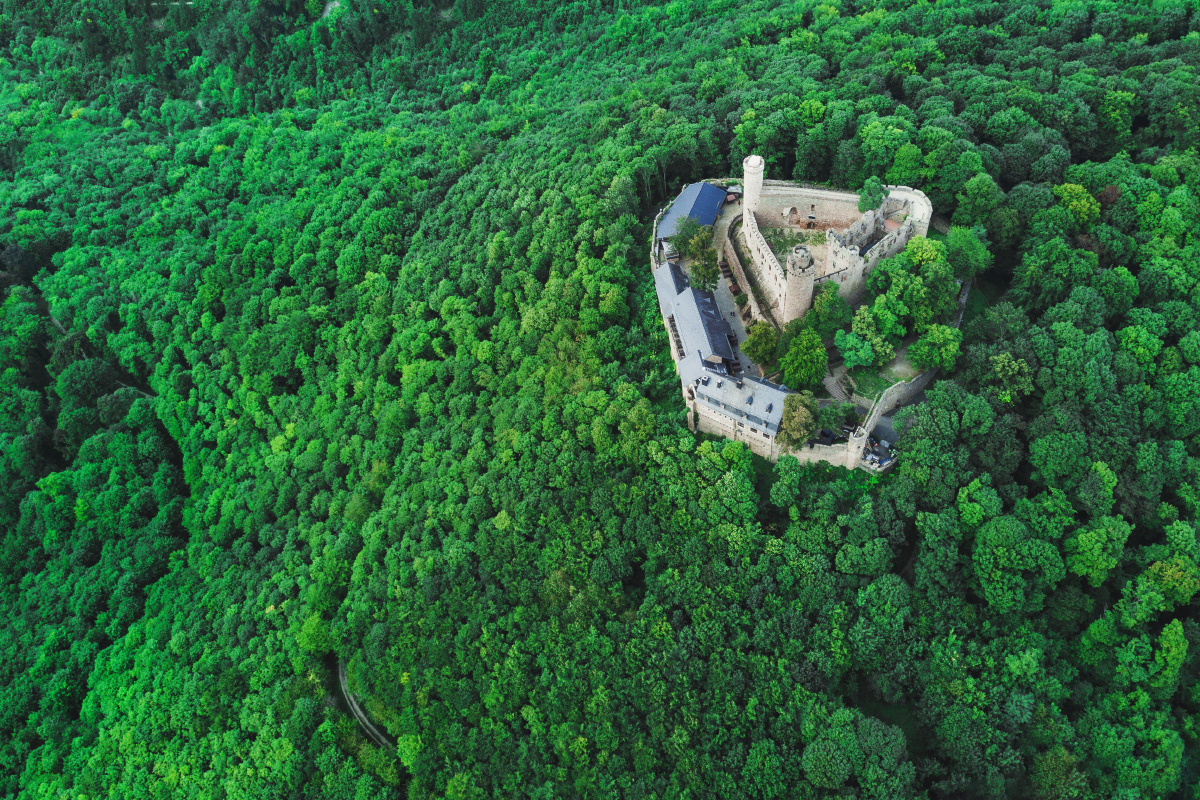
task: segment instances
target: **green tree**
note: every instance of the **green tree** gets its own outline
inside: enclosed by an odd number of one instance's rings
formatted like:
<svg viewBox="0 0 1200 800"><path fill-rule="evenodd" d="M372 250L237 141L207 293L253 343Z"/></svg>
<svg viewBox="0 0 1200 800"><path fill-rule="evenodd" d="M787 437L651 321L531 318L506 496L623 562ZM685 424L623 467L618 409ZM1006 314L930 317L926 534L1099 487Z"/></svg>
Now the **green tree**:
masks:
<svg viewBox="0 0 1200 800"><path fill-rule="evenodd" d="M689 283L694 287L702 291L713 291L719 283L721 276L717 253L711 246L701 250L701 254L689 263L688 270Z"/></svg>
<svg viewBox="0 0 1200 800"><path fill-rule="evenodd" d="M987 380L998 398L1005 403L1014 403L1023 395L1029 394L1033 389L1032 372L1025 359L1015 358L1009 353L1001 353L990 358L990 370Z"/></svg>
<svg viewBox="0 0 1200 800"><path fill-rule="evenodd" d="M1055 187L1054 194L1071 214L1076 223L1082 227L1086 226L1099 216L1100 210L1099 202L1087 192L1085 188L1077 184L1066 183Z"/></svg>
<svg viewBox="0 0 1200 800"><path fill-rule="evenodd" d="M741 349L754 363L764 367L769 367L774 361L779 339L779 335L776 329L767 322L760 321L753 324L750 329L746 340L741 344Z"/></svg>
<svg viewBox="0 0 1200 800"><path fill-rule="evenodd" d="M952 371L957 363L962 335L958 329L942 325L932 325L907 351L909 360L916 366L923 370L935 368Z"/></svg>
<svg viewBox="0 0 1200 800"><path fill-rule="evenodd" d="M859 192L858 210L863 213L879 208L883 201L890 193L879 178L873 175L868 177Z"/></svg>
<svg viewBox="0 0 1200 800"><path fill-rule="evenodd" d="M1062 560L1057 549L1049 542L1036 538L1020 520L1010 516L1002 516L991 520L982 526L976 536L972 560L975 576L982 588L984 597L991 609L1000 614L1041 610L1047 594L1065 574Z"/></svg>
<svg viewBox="0 0 1200 800"><path fill-rule="evenodd" d="M847 333L840 329L835 336L835 345L840 353L847 368L852 369L862 366L868 366L874 364L876 360L875 352L870 342L856 333Z"/></svg>
<svg viewBox="0 0 1200 800"><path fill-rule="evenodd" d="M832 281L825 281L814 294L812 305L803 318L803 324L811 328L823 340L827 340L851 323L853 316L850 306L840 292L836 283Z"/></svg>
<svg viewBox="0 0 1200 800"><path fill-rule="evenodd" d="M961 192L957 196L958 205L951 220L956 224L969 226L985 222L991 212L999 206L1005 197L990 175L984 172L980 172L966 181Z"/></svg>
<svg viewBox="0 0 1200 800"><path fill-rule="evenodd" d="M970 279L992 267L993 258L987 247L971 229L956 225L951 227L946 239L947 259L957 278Z"/></svg>
<svg viewBox="0 0 1200 800"><path fill-rule="evenodd" d="M800 446L809 439L815 429L818 404L811 392L790 393L786 396L780 426L778 437L783 446L794 448Z"/></svg>
<svg viewBox="0 0 1200 800"><path fill-rule="evenodd" d="M810 388L819 384L826 374L828 357L824 346L819 336L810 329L803 329L793 339L781 364L783 370L785 383L794 389Z"/></svg>
<svg viewBox="0 0 1200 800"><path fill-rule="evenodd" d="M902 186L919 187L923 180L924 166L924 157L919 147L910 143L906 143L897 150L893 163L886 173L886 181L893 185Z"/></svg>
<svg viewBox="0 0 1200 800"><path fill-rule="evenodd" d="M1112 569L1118 566L1123 548L1134 528L1120 517L1105 517L1095 521L1086 529L1082 529L1064 543L1067 567L1072 572L1083 577L1094 587L1099 587Z"/></svg>

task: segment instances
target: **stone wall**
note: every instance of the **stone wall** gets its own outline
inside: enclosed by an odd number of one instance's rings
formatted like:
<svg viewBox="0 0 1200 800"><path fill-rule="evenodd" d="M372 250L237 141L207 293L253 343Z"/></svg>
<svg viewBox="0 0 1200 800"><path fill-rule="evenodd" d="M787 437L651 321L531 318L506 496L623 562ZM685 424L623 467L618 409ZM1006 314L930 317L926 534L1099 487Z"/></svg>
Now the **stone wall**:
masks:
<svg viewBox="0 0 1200 800"><path fill-rule="evenodd" d="M785 277L785 271L763 236L753 213L743 215L741 231L743 239L749 251L748 255L756 264L759 268L758 273L762 274L767 283L777 296L782 297L785 291L784 281Z"/></svg>
<svg viewBox="0 0 1200 800"><path fill-rule="evenodd" d="M737 254L732 242L731 237L727 235L723 241L722 252L741 289L748 297L752 320L757 321L765 321L774 326L773 317L769 316L765 309L761 308L754 295L749 278ZM732 230L740 217L735 217L727 230Z"/></svg>
<svg viewBox="0 0 1200 800"><path fill-rule="evenodd" d="M828 228L845 229L862 217L857 208L858 194L809 186L783 181L766 181L757 208L757 219L761 227L783 227L787 226L807 228L810 214L817 217L812 228L824 230Z"/></svg>
<svg viewBox="0 0 1200 800"><path fill-rule="evenodd" d="M733 417L725 415L705 404L692 399L688 404L697 431L743 442L748 446L751 451L772 461L776 461L780 453L774 436L764 436L761 429L756 432L752 432L750 425L745 422L743 427L738 427Z"/></svg>
<svg viewBox="0 0 1200 800"><path fill-rule="evenodd" d="M856 405L873 409L871 415L868 419L868 431L872 429L880 416L888 413L901 406L911 403L916 396L927 387L937 374L938 369L932 369L919 374L907 382L898 382L887 388L874 403L856 392L852 394L851 399Z"/></svg>
<svg viewBox="0 0 1200 800"><path fill-rule="evenodd" d="M929 227L933 214L932 205L928 198L922 191L905 186L891 185L887 187L890 193L888 199L908 203L908 221L913 222L913 235L927 236Z"/></svg>
<svg viewBox="0 0 1200 800"><path fill-rule="evenodd" d="M850 437L848 441L832 445L823 445L815 443L807 443L796 448L779 447L780 455L792 455L803 464L819 462L824 462L852 469L860 468L870 471L868 466L861 461L865 449L867 434L864 429L858 428Z"/></svg>
<svg viewBox="0 0 1200 800"><path fill-rule="evenodd" d="M807 444L794 449L790 448L782 449L781 455L789 455L794 457L802 464L821 462L830 463L839 466L846 466L848 455L848 443L843 442L835 445Z"/></svg>
<svg viewBox="0 0 1200 800"><path fill-rule="evenodd" d="M889 232L877 243L872 247L865 260L863 273L868 276L881 260L891 257L904 250L907 243L912 237L914 228L912 224L906 222L901 227Z"/></svg>
<svg viewBox="0 0 1200 800"><path fill-rule="evenodd" d="M758 304L764 320L778 328L784 323L780 318L780 314L783 292L777 281L771 280L767 272L759 261L751 253L746 262L738 262L743 270L741 277L749 278L744 287L753 297L751 286L756 287L763 299L763 304ZM741 227L736 231L737 219L730 225L728 240L732 240L734 236L740 237L742 247L749 249L744 236L745 219L743 215ZM736 257L736 250L731 243L730 248Z"/></svg>

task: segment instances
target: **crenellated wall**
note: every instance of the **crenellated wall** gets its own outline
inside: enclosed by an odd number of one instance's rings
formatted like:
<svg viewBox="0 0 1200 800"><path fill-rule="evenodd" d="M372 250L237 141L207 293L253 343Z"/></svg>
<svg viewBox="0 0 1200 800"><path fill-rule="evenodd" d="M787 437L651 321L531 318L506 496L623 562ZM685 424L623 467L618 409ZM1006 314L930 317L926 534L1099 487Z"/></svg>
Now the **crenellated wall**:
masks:
<svg viewBox="0 0 1200 800"><path fill-rule="evenodd" d="M764 279L770 282L771 287L778 295L782 296L785 290L785 272L783 267L779 262L761 232L753 214L743 214L741 231L750 256L760 268L758 272L763 273Z"/></svg>
<svg viewBox="0 0 1200 800"><path fill-rule="evenodd" d="M744 159L745 200L740 233L748 262L742 266L765 300L767 308L762 309L777 327L805 314L811 305L814 286L829 280L836 281L843 296L853 305L861 300L866 278L882 260L898 254L913 236L927 232L933 208L923 193L909 187L889 187L890 192L879 208L860 214L857 210L858 195L774 181L763 183L764 160L754 154ZM818 225L826 230L825 262L816 264L810 274L798 272L789 265L781 264L762 235L761 227L812 229Z"/></svg>
<svg viewBox="0 0 1200 800"><path fill-rule="evenodd" d="M722 252L742 291L747 297L752 319L756 321L764 321L772 325L776 324L767 310L761 308L752 290L749 277L733 245L732 239L727 235L724 239L722 246ZM730 231L736 225L740 217L735 217L730 225Z"/></svg>

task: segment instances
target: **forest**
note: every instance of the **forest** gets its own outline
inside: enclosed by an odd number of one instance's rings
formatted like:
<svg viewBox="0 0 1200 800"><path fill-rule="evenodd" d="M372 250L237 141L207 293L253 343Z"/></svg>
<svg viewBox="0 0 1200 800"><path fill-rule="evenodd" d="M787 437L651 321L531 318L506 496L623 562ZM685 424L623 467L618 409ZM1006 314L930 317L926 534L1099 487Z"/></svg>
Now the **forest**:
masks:
<svg viewBox="0 0 1200 800"><path fill-rule="evenodd" d="M0 0L0 796L8 798L597 798L1197 800L1200 787L1200 7L1196 0L671 0L196 0ZM764 156L768 175L871 194L884 182L919 187L955 227L945 240L908 248L872 274L873 305L854 314L824 296L801 339L834 337L844 358L877 363L905 332L926 331L923 359L942 368L925 401L898 413L899 465L884 476L754 457L740 444L689 433L647 259L652 218L687 182L738 174L748 153ZM958 340L938 332L944 286L956 277L976 279ZM347 709L338 669L386 743L371 739Z"/></svg>

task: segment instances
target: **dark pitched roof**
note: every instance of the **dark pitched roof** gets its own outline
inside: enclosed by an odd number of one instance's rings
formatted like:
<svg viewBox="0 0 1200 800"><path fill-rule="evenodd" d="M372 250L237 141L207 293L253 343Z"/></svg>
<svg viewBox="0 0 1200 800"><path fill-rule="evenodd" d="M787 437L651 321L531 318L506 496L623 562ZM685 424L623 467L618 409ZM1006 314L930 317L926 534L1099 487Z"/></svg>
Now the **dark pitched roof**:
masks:
<svg viewBox="0 0 1200 800"><path fill-rule="evenodd" d="M674 201L659 223L657 233L659 240L676 234L679 225L686 216L695 219L702 225L709 226L714 224L718 216L726 194L725 190L708 183L702 182L688 185Z"/></svg>
<svg viewBox="0 0 1200 800"><path fill-rule="evenodd" d="M696 309L699 325L708 350L715 356L731 361L736 359L727 337L733 336L733 330L727 321L722 317L713 293L701 291L693 288L691 291Z"/></svg>
<svg viewBox="0 0 1200 800"><path fill-rule="evenodd" d="M689 281L687 277L683 272L678 262L673 261L668 263L668 267L670 271L670 277L672 278L676 294L678 295L687 289L689 285Z"/></svg>
<svg viewBox="0 0 1200 800"><path fill-rule="evenodd" d="M712 361L714 357L731 361L736 358L728 338L733 335L733 329L722 316L712 292L702 292L690 286L686 276L677 264L671 263L654 271L655 284L664 316L673 316L686 354L690 355L698 352L701 360Z"/></svg>

